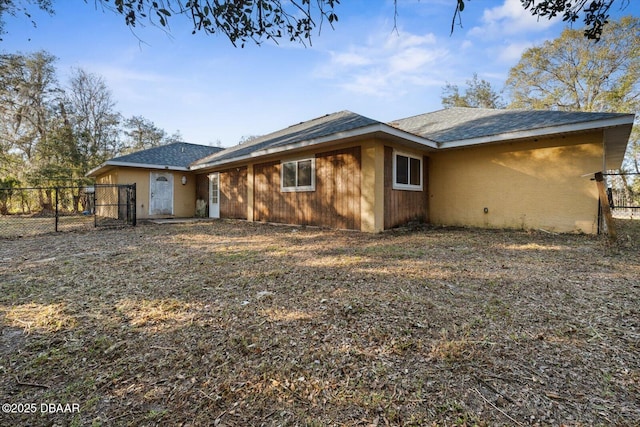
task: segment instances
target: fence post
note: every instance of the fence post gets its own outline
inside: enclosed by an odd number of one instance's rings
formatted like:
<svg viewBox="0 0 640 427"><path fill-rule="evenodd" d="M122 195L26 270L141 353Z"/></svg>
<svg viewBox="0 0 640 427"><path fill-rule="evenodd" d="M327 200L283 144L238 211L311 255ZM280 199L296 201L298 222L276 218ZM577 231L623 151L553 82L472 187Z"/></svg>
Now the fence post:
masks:
<svg viewBox="0 0 640 427"><path fill-rule="evenodd" d="M59 197L58 191L59 193L59 187L56 187L54 188L55 192L55 232L58 232L58 223L59 219L58 218L59 211L58 207Z"/></svg>
<svg viewBox="0 0 640 427"><path fill-rule="evenodd" d="M94 228L98 227L97 226L97 199L98 185L100 185L96 183L94 184L93 201L93 205Z"/></svg>
<svg viewBox="0 0 640 427"><path fill-rule="evenodd" d="M614 242L617 238L617 234L615 228L607 194L605 187L603 175L600 171L595 174L595 178L599 193L599 197L602 213L604 217L607 228L607 232L610 240Z"/></svg>
<svg viewBox="0 0 640 427"><path fill-rule="evenodd" d="M133 183L132 186L133 193L130 201L131 205L132 221L132 225L135 227L137 223L136 202L136 183Z"/></svg>

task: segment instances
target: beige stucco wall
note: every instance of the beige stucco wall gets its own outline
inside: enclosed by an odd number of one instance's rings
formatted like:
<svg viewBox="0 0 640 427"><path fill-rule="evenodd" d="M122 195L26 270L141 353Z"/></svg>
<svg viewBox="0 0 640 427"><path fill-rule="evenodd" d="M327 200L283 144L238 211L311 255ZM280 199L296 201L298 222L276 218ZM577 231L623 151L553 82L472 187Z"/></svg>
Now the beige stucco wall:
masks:
<svg viewBox="0 0 640 427"><path fill-rule="evenodd" d="M196 183L195 175L189 172L145 169L121 167L117 167L102 175L96 178L96 183L113 184L131 184L136 183L136 213L138 219L150 218L149 211L149 196L150 174L152 171L157 172L170 172L173 176L173 187L174 191L173 195L174 217L193 217L195 213L195 197L196 193L195 189ZM184 174L187 178L187 184L182 186L181 179Z"/></svg>
<svg viewBox="0 0 640 427"><path fill-rule="evenodd" d="M361 159L362 168L361 177L361 231L368 232L381 232L384 228L384 174L377 171L384 171L384 146L381 141L373 140L363 142L362 146Z"/></svg>
<svg viewBox="0 0 640 427"><path fill-rule="evenodd" d="M104 202L101 200L97 200L99 206L96 206L96 215L107 218L118 218L118 206L108 206L100 205ZM96 180L96 184L117 184L117 170L113 169L106 173L97 177ZM117 201L117 191L109 192L109 196ZM104 191L96 195L96 198L105 197Z"/></svg>
<svg viewBox="0 0 640 427"><path fill-rule="evenodd" d="M591 174L602 169L602 134L598 132L584 134L534 141L507 143L474 148L458 149L432 153L429 174L431 222L435 224L471 226L494 228L539 229L558 232L576 232L597 233L598 195L595 183L582 175Z"/></svg>

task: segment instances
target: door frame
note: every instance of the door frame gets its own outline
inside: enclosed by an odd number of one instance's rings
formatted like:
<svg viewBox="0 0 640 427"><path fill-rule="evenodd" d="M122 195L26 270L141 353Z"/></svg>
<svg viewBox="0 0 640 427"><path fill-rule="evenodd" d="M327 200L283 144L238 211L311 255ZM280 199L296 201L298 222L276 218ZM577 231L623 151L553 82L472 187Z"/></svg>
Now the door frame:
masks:
<svg viewBox="0 0 640 427"><path fill-rule="evenodd" d="M220 172L216 172L208 175L209 183L209 198L208 202L209 208L209 218L220 218ZM214 187L214 181L216 185Z"/></svg>
<svg viewBox="0 0 640 427"><path fill-rule="evenodd" d="M161 171L162 172L154 171L150 171L149 196L149 216L160 215L174 215L174 196L173 173ZM168 185L167 187L170 194L170 213L160 212L162 213L152 212L152 208L154 208L153 196L153 192L155 189L155 181L162 176L167 179Z"/></svg>

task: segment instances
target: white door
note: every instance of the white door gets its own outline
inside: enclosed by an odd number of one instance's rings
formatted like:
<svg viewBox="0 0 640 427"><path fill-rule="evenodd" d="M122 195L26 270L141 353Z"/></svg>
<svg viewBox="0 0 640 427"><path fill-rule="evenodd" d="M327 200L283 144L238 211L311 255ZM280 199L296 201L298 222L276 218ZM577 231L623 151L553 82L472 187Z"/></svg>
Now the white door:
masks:
<svg viewBox="0 0 640 427"><path fill-rule="evenodd" d="M219 173L214 173L209 175L209 217L214 218L218 218L220 217L219 188Z"/></svg>
<svg viewBox="0 0 640 427"><path fill-rule="evenodd" d="M150 192L149 215L173 215L173 174L165 172L151 172L150 177Z"/></svg>

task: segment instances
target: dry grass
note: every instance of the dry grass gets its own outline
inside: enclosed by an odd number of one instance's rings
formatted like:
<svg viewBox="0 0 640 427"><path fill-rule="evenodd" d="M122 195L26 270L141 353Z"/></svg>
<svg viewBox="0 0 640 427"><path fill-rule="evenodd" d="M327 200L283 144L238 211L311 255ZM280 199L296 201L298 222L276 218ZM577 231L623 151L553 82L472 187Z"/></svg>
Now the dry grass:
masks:
<svg viewBox="0 0 640 427"><path fill-rule="evenodd" d="M40 234L53 233L56 231L56 220L53 213L49 216L25 215L14 215L4 216L0 215L0 239L40 235ZM57 225L58 231L86 230L94 228L94 217L81 215L82 214L68 215L63 214L59 216Z"/></svg>
<svg viewBox="0 0 640 427"><path fill-rule="evenodd" d="M80 414L0 414L0 425L186 426L465 425L635 425L640 415L640 222L620 222L620 240L615 246L596 236L432 228L396 230L377 235L222 221L191 224L145 225L136 228L60 234L0 241L0 394L7 403L80 403Z"/></svg>

